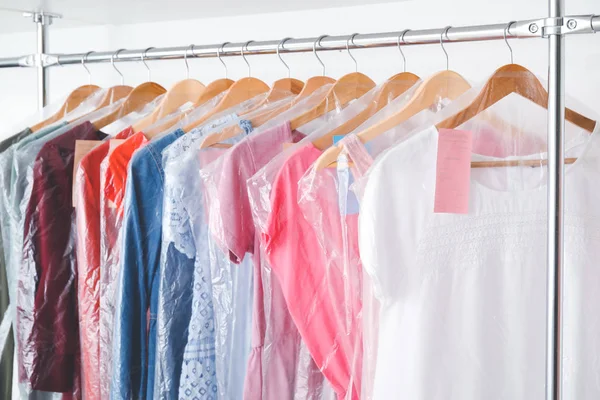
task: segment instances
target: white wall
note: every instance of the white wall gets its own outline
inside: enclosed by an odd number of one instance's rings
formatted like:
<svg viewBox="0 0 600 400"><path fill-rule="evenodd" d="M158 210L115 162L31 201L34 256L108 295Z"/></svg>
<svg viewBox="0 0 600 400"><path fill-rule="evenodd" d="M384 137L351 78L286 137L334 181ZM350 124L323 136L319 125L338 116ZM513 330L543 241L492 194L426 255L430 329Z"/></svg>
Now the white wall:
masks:
<svg viewBox="0 0 600 400"><path fill-rule="evenodd" d="M412 0L399 3L308 11L208 19L195 19L157 23L61 29L59 20L51 28L50 51L59 53L84 52L91 50L103 50L214 43L310 36L393 31L412 29L494 23L544 17L547 12L546 0L442 0L426 1ZM594 103L600 90L600 35L570 36L567 41L567 92L592 108L600 111L600 106ZM36 109L36 74L34 69L0 69L0 124L4 127L17 125ZM509 62L508 49L502 41L483 43L460 43L446 45L450 56L450 67L472 81L483 80L499 66ZM400 55L395 48L357 50L353 52L358 61L360 71L380 81L400 71L402 67ZM408 70L424 77L445 67L445 59L438 45L407 47ZM543 40L512 41L516 62L526 66L544 78L547 73L547 43ZM87 75L80 65L51 68L50 77L50 100L57 101L74 88L87 82ZM34 52L35 47L35 33L0 34L0 58ZM287 74L276 56L248 56L254 75L269 83ZM155 80L167 88L176 81L185 77L184 60L149 62ZM310 53L284 55L295 78L304 79L320 73L320 66ZM190 60L191 75L205 83L223 76L224 72L217 59ZM354 65L345 52L324 52L321 56L327 66L327 74L334 77L353 71ZM93 75L93 83L103 86L115 85L120 81L108 63L90 65ZM146 71L141 63L119 63L127 84L134 86L146 80ZM567 13L574 14L600 13L600 3L596 0L567 0ZM226 58L231 78L244 77L248 72L240 57ZM67 17L69 10L62 10Z"/></svg>

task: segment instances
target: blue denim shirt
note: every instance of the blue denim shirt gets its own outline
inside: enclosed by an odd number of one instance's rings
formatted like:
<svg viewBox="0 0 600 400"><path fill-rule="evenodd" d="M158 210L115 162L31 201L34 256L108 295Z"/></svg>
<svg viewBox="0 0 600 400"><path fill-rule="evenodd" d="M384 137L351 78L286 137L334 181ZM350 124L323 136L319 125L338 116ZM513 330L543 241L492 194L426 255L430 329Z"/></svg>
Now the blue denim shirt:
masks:
<svg viewBox="0 0 600 400"><path fill-rule="evenodd" d="M193 243L193 223L198 220L193 214L199 214L202 221L203 199L199 187L200 181L198 176L199 162L197 155L200 142L204 135L236 119L237 115L231 114L204 125L193 130L176 141L163 152L163 167L165 175L163 210L162 250L161 259L157 329L157 344L155 378L155 393L157 398L181 399L185 392L178 395L180 384L180 378L189 329L199 328L198 324L192 322L192 303L196 258L196 250ZM206 360L202 366L212 369L212 373L196 368L196 372L207 377L212 374L212 383L216 385L214 374L214 360ZM183 191L192 193L194 206L191 210L186 208L182 201ZM206 320L212 321L212 311L209 306L205 311ZM213 344L204 346L214 356L214 339ZM195 382L201 382L200 374ZM207 394L212 394L209 389Z"/></svg>
<svg viewBox="0 0 600 400"><path fill-rule="evenodd" d="M116 307L113 355L113 370L111 380L111 399L121 399L125 400L153 398L156 339L156 321L159 281L158 276L161 247L162 208L164 183L164 173L162 165L162 151L185 133L180 129L150 143L135 153L129 166L126 192L121 265ZM150 317L148 321L148 309Z"/></svg>

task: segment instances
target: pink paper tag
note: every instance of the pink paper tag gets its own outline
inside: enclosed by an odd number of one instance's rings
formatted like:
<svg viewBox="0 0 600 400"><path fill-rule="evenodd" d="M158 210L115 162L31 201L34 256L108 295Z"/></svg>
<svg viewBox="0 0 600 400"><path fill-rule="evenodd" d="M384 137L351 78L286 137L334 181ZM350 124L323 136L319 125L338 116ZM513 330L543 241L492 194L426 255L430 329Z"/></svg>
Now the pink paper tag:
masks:
<svg viewBox="0 0 600 400"><path fill-rule="evenodd" d="M472 147L472 133L469 131L465 131L446 129L440 129L438 137L438 146L436 172L436 179L434 213L468 214L469 202L470 176L470 166Z"/></svg>

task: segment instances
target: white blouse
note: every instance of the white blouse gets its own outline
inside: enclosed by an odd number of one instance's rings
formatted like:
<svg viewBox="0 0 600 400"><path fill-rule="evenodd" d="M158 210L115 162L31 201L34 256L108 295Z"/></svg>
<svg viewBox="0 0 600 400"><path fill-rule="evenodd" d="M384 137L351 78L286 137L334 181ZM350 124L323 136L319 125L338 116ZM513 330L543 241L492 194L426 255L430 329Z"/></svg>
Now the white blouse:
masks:
<svg viewBox="0 0 600 400"><path fill-rule="evenodd" d="M471 169L468 215L433 214L438 131L430 128L387 151L372 167L365 189L359 220L359 245L364 267L372 277L381 306L374 399L449 400L532 400L544 398L545 381L546 284L546 168L516 167ZM600 400L600 210L600 138L596 132L572 153L580 158L566 168L563 357L563 398L567 400Z"/></svg>

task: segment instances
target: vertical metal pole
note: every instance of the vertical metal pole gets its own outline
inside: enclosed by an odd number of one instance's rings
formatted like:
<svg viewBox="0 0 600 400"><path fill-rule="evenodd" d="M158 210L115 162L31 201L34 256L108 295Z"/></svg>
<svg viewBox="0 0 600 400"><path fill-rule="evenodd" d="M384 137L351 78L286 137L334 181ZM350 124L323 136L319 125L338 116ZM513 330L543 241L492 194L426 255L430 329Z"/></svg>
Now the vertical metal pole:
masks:
<svg viewBox="0 0 600 400"><path fill-rule="evenodd" d="M46 106L48 100L47 95L49 91L49 71L43 66L42 59L42 55L48 53L47 40L48 27L47 20L45 19L43 14L38 14L34 17L37 28L37 53L39 57L39 64L37 68L38 82L38 109L41 109Z"/></svg>
<svg viewBox="0 0 600 400"><path fill-rule="evenodd" d="M565 40L560 29L549 32L549 57L548 140L548 185L547 216L548 220L547 245L547 337L546 360L546 400L560 400L562 396L561 390L562 354L562 327L563 263L564 245L563 241L564 159L564 119L565 115L564 106L565 82L564 76L565 58ZM559 18L564 17L564 0L549 0L549 18ZM558 20L561 26L562 21Z"/></svg>

